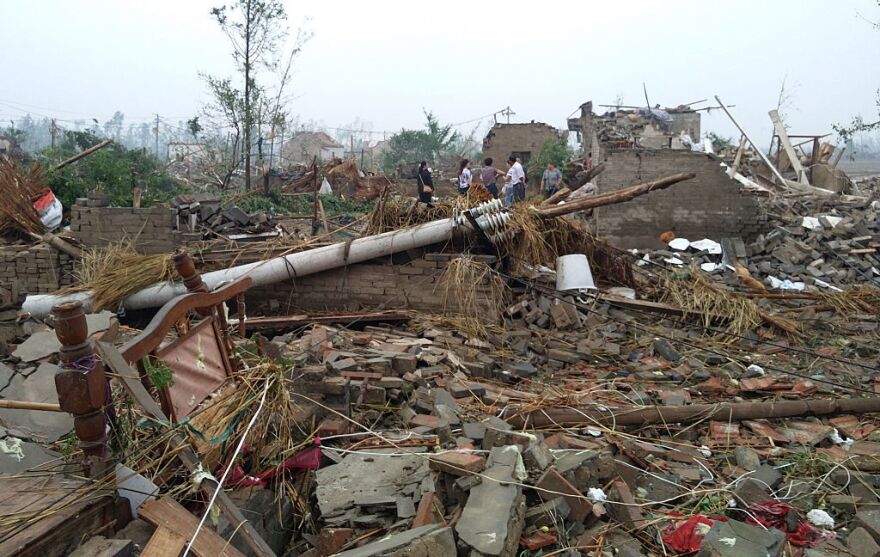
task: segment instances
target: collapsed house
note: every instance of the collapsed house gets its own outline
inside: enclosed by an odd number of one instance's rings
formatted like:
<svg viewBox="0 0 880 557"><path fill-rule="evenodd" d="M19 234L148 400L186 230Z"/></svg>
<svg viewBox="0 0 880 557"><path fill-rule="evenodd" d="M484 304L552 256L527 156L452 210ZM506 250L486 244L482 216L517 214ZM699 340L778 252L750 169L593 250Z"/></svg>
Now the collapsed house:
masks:
<svg viewBox="0 0 880 557"><path fill-rule="evenodd" d="M766 219L754 194L729 176L717 155L692 150L692 146L700 137L700 113L686 107L670 109L613 110L600 115L594 113L592 101L580 106L580 117L568 120L569 129L578 134L584 156L592 165L604 164L604 171L594 180L601 191L653 180L674 172L694 172L697 178L675 192L664 192L623 205L607 208L595 214L594 224L597 235L619 247L628 248L661 247L660 236L668 232L688 238L717 238L721 236L740 237L750 241L766 229Z"/></svg>
<svg viewBox="0 0 880 557"><path fill-rule="evenodd" d="M600 149L599 193L578 197L576 183L554 198L503 208L476 185L468 195L429 207L382 189L372 210L356 219L325 222L320 233L292 233L297 221L320 222L318 203L309 219L245 213L208 196L180 196L165 208L110 207L98 191L71 209L69 231L47 232L30 206L40 181L23 198L0 179L9 203L0 208L0 227L15 271L0 275L0 421L0 484L7 488L0 506L0 555L164 555L411 557L554 555L579 556L725 555L766 556L874 555L880 548L876 485L879 401L876 392L880 266L879 181L866 181L846 195L827 195L791 168L776 185L760 177L772 169L743 163L725 168L711 155L680 149L656 136ZM646 242L670 231L659 249L625 252L596 238L574 215L590 211L599 226L615 212L654 213L668 194L693 212L679 213L675 228L641 234ZM325 169L314 165L285 186L290 194L314 193L335 168L339 186L366 191L368 178L342 162ZM767 223L754 233L715 208L735 204L743 189ZM719 223L698 223L698 194ZM534 149L559 132L535 128ZM667 224L655 215L643 217L642 227Z"/></svg>
<svg viewBox="0 0 880 557"><path fill-rule="evenodd" d="M281 154L282 160L289 164L299 163L304 164L309 164L315 159L321 162L325 162L335 158L345 158L345 147L324 132L311 132L303 131L297 133L282 146Z"/></svg>

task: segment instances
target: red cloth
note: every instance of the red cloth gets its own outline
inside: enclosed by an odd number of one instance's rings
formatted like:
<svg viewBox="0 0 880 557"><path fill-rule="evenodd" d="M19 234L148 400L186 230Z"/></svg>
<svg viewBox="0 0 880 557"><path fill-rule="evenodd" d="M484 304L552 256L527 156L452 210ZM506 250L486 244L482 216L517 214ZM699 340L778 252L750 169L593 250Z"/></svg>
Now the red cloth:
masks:
<svg viewBox="0 0 880 557"><path fill-rule="evenodd" d="M295 469L319 469L321 458L321 444L320 439L316 437L314 446L305 449L290 457L277 466L266 470L255 476L247 475L241 465L235 465L227 479L226 484L231 487L245 487L256 486L265 487L268 481L284 470Z"/></svg>
<svg viewBox="0 0 880 557"><path fill-rule="evenodd" d="M56 198L51 190L47 188L41 195L33 204L36 211L40 214L51 206L55 202Z"/></svg>
<svg viewBox="0 0 880 557"><path fill-rule="evenodd" d="M681 522L674 523L665 528L661 534L662 539L666 547L678 554L683 555L687 555L698 551L702 543L705 532L717 521L726 522L725 518L717 518L713 519L702 515L695 515ZM705 525L707 528L700 528L700 525Z"/></svg>
<svg viewBox="0 0 880 557"><path fill-rule="evenodd" d="M753 504L748 507L749 513L745 522L754 525L761 525L768 528L772 527L782 531L786 534L787 539L792 545L804 547L813 547L827 541L835 538L835 533L822 530L814 526L798 515L796 528L790 532L787 519L790 512L798 513L789 504L779 501L771 501L761 504Z"/></svg>

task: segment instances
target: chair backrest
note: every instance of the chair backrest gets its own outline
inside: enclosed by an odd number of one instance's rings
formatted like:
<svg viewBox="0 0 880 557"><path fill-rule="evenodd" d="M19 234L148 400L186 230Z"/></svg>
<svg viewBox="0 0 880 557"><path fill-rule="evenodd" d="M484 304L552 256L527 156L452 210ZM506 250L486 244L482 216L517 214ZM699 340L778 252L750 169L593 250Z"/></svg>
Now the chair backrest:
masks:
<svg viewBox="0 0 880 557"><path fill-rule="evenodd" d="M181 421L206 398L224 383L227 377L235 371L234 358L231 358L232 343L223 309L223 303L245 292L252 284L252 280L246 277L237 280L213 292L198 292L181 295L168 302L161 308L143 331L121 347L120 352L126 361L137 366L143 383L147 387L153 386L157 389L163 412L175 422ZM194 312L205 317L166 346L160 346L174 328ZM160 380L156 374L152 380L148 370L171 371L170 381ZM144 359L149 359L150 364L145 365Z"/></svg>

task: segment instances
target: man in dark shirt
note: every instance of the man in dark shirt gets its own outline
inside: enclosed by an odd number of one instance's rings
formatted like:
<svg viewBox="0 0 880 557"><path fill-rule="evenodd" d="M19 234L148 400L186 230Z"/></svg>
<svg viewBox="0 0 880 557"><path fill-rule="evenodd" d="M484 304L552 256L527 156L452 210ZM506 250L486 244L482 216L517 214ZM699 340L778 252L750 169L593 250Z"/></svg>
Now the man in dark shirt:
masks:
<svg viewBox="0 0 880 557"><path fill-rule="evenodd" d="M417 177L417 194L420 201L425 203L431 206L433 191L433 183L431 173L425 160L420 162Z"/></svg>
<svg viewBox="0 0 880 557"><path fill-rule="evenodd" d="M484 161L484 165L481 171L481 179L484 185L496 200L498 197L498 191L496 181L498 176L503 174L497 168L493 167L493 158L486 158Z"/></svg>

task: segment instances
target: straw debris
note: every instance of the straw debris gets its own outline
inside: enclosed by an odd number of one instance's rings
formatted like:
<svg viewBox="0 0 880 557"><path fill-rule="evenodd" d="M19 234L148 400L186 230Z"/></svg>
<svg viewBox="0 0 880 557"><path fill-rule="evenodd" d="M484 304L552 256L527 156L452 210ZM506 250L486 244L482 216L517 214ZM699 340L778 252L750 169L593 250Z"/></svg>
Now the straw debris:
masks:
<svg viewBox="0 0 880 557"><path fill-rule="evenodd" d="M99 311L103 309L114 309L124 298L133 293L159 282L174 280L175 276L173 261L169 255L143 255L136 253L132 240L124 240L100 249L84 250L82 259L78 263L75 273L77 285L61 290L58 295L87 291L93 291L93 311Z"/></svg>

